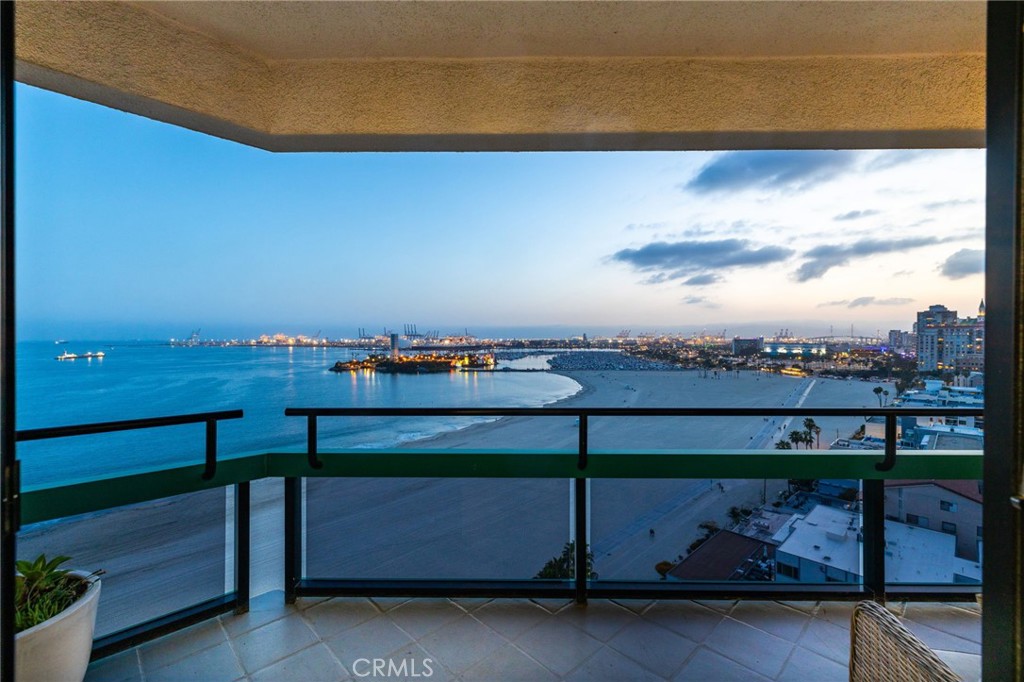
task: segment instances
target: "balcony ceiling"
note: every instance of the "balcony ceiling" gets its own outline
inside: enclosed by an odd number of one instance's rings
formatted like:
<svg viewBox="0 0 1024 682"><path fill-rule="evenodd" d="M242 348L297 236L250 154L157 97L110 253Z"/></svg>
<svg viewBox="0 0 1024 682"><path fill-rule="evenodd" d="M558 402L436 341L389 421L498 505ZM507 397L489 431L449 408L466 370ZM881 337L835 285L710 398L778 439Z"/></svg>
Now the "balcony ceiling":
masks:
<svg viewBox="0 0 1024 682"><path fill-rule="evenodd" d="M548 57L779 57L794 56L983 53L985 45L983 2L779 2L667 1L659 2L578 0L539 2L497 0L449 2L397 2L372 0L344 2L135 2L191 28L271 60L354 59L370 58L437 59Z"/></svg>
<svg viewBox="0 0 1024 682"><path fill-rule="evenodd" d="M524 2L520 1L378 2L27 2L17 4L18 80L269 150L519 150L982 146L984 138L985 3L978 2Z"/></svg>

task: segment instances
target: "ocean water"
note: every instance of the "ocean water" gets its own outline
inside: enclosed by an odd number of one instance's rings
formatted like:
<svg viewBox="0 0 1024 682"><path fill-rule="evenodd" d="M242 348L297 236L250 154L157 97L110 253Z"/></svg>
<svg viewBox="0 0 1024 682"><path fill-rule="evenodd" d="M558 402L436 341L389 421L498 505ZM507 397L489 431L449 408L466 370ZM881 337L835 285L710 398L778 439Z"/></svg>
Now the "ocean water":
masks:
<svg viewBox="0 0 1024 682"><path fill-rule="evenodd" d="M17 428L25 429L234 409L244 409L244 419L219 422L218 433L219 457L257 452L305 449L306 419L284 416L285 407L537 407L573 395L581 387L568 377L542 372L477 372L419 375L328 372L334 362L363 356L347 349L170 347L161 343L71 342L62 347L51 342L22 342L17 347ZM35 487L180 463L203 462L205 426L199 424L19 443L23 486ZM467 426L482 420L463 418L336 418L318 420L319 447L384 447ZM73 353L105 351L104 359L56 361L64 348ZM529 357L524 367L544 361Z"/></svg>

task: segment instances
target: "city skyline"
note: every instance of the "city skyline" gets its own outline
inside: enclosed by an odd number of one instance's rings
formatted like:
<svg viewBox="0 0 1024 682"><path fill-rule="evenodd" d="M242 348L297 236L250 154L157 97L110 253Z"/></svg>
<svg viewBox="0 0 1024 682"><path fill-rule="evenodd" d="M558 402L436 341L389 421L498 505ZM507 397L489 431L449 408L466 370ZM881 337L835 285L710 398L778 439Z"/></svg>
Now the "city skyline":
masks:
<svg viewBox="0 0 1024 682"><path fill-rule="evenodd" d="M579 333L728 331L728 336L770 334L783 328L812 337L854 329L863 336L912 327L916 312L936 303L972 315L984 293L984 150L539 153L273 154L18 84L17 101L18 300L20 338L179 338L200 327L211 338L245 337L281 331L338 337L410 323L443 333L509 330Z"/></svg>

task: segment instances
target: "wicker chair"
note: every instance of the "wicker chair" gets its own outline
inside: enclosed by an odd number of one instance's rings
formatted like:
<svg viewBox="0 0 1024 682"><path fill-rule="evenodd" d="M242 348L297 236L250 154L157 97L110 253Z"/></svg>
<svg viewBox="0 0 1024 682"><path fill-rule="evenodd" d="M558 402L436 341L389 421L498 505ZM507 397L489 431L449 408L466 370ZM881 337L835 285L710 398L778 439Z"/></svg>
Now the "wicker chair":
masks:
<svg viewBox="0 0 1024 682"><path fill-rule="evenodd" d="M862 601L856 605L851 620L851 643L849 673L850 682L962 682L961 678L934 653L910 632L898 619L882 606L873 601Z"/></svg>

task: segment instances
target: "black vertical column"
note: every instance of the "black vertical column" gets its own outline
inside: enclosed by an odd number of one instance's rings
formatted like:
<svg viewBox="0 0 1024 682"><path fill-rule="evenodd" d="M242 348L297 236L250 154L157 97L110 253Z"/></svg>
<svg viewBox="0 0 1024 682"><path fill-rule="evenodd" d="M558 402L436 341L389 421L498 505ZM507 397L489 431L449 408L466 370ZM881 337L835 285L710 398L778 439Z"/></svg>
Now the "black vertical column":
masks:
<svg viewBox="0 0 1024 682"><path fill-rule="evenodd" d="M884 602L885 592L885 567L884 480L866 479L863 483L863 508L862 512L863 542L863 587L875 601Z"/></svg>
<svg viewBox="0 0 1024 682"><path fill-rule="evenodd" d="M0 680L14 680L14 582L16 535L19 523L19 485L15 452L15 362L14 223L14 110L13 93L15 53L14 46L14 2L0 2L0 290L0 397L0 469L2 508L2 539L0 543Z"/></svg>
<svg viewBox="0 0 1024 682"><path fill-rule="evenodd" d="M284 590L286 603L295 603L297 595L296 590L302 575L302 478L288 477L284 479L284 531L285 535L284 548Z"/></svg>
<svg viewBox="0 0 1024 682"><path fill-rule="evenodd" d="M1021 164L1022 66L1022 23L1024 8L1020 2L989 2L987 34L987 95L986 130L987 164L986 216L986 378L984 492L983 614L982 625L982 669L985 680L1021 680L1022 586L1022 561L1021 512L1010 503L1021 473L1024 420L1020 412L1024 404L1024 354L1024 282L1022 278Z"/></svg>
<svg viewBox="0 0 1024 682"><path fill-rule="evenodd" d="M235 613L240 614L249 611L250 591L251 534L251 484L248 480L235 485L234 551L234 566L236 601Z"/></svg>

